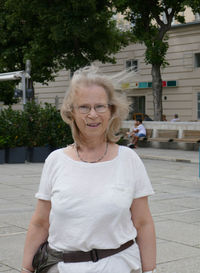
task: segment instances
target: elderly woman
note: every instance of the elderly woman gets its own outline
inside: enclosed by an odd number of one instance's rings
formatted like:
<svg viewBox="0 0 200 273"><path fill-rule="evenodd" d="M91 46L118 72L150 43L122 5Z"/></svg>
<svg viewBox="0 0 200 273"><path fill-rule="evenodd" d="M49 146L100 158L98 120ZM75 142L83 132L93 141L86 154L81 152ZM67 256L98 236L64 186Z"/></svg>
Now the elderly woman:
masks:
<svg viewBox="0 0 200 273"><path fill-rule="evenodd" d="M69 90L64 99L61 113L63 120L71 126L74 140L74 144L52 152L46 160L37 194L38 202L27 233L24 251L22 273L34 272L32 265L33 256L41 243L47 240L48 244L47 251L59 260L47 271L53 273L124 273L155 272L156 262L156 249L154 225L148 204L148 196L154 193L145 169L142 162L134 151L126 147L117 145L117 139L116 134L120 127L121 122L126 116L128 107L114 91L113 86L109 80L103 76L98 74L94 66L77 71L73 76Z"/></svg>

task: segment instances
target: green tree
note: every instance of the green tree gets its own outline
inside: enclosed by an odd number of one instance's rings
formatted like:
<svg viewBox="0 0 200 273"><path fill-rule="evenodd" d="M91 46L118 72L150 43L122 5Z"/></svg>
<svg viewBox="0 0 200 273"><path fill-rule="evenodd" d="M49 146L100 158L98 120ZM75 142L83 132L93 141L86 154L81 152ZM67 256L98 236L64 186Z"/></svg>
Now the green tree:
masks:
<svg viewBox="0 0 200 273"><path fill-rule="evenodd" d="M0 101L3 101L5 105L11 105L17 102L18 100L14 98L13 99L14 93L14 89L16 85L16 82L12 81L2 81L4 82L0 82Z"/></svg>
<svg viewBox="0 0 200 273"><path fill-rule="evenodd" d="M30 59L32 64L31 74L33 81L44 83L54 78L56 72L64 68L73 70L86 65L97 59L102 62L115 62L111 54L118 52L121 47L128 44L128 40L127 33L123 32L116 28L116 22L112 19L114 12L112 8L112 2L108 0L103 0L99 1L95 0L42 0L23 0L19 1L13 0L0 0L0 72L9 71L24 70L25 59Z"/></svg>
<svg viewBox="0 0 200 273"><path fill-rule="evenodd" d="M162 120L162 86L161 67L165 67L168 64L166 60L166 54L169 46L168 41L167 33L171 28L173 19L174 19L181 23L185 22L184 16L180 15L186 8L186 5L191 7L194 12L200 12L200 0L190 0L186 1L178 0L162 0L164 1L156 0L142 0L144 1L136 0L114 0L117 10L118 11L125 15L126 19L131 22L132 26L132 32L136 40L141 43L144 43L146 47L145 56L145 60L147 64L151 64L152 66L151 72L152 76L153 102L154 106L154 120Z"/></svg>

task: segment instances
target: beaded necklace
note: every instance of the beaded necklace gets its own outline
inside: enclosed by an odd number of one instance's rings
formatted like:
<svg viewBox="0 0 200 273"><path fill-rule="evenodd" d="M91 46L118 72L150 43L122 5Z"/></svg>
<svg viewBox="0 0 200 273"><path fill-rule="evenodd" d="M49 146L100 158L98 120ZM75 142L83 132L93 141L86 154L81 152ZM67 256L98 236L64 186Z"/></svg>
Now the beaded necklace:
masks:
<svg viewBox="0 0 200 273"><path fill-rule="evenodd" d="M104 158L107 153L108 149L108 141L106 144L106 148L104 153L101 157L94 161L87 161L82 158L78 150L78 148L76 144L75 145L76 153L78 157L82 162L91 163L96 163L100 161Z"/></svg>

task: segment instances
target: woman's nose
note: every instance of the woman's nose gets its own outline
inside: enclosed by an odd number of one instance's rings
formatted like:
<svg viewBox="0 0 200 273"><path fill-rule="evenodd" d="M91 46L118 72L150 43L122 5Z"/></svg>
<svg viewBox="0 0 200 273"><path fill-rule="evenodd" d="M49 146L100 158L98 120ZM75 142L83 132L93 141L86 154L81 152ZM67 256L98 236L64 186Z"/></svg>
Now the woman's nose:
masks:
<svg viewBox="0 0 200 273"><path fill-rule="evenodd" d="M89 113L88 112L88 116L93 118L98 116L97 113L93 107L91 107L91 109Z"/></svg>

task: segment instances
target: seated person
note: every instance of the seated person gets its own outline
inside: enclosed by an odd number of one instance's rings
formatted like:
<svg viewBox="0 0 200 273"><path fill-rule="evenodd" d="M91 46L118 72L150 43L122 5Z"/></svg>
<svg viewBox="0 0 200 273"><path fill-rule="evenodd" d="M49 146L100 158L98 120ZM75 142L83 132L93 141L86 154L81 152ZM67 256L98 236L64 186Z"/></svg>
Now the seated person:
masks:
<svg viewBox="0 0 200 273"><path fill-rule="evenodd" d="M178 114L175 114L173 120L172 118L171 122L179 122L180 120Z"/></svg>
<svg viewBox="0 0 200 273"><path fill-rule="evenodd" d="M146 137L146 130L142 123L142 120L141 119L137 119L135 124L135 128L128 134L132 139L132 144L131 142L128 146L131 148L136 148L139 138L144 137Z"/></svg>
<svg viewBox="0 0 200 273"><path fill-rule="evenodd" d="M153 121L146 113L144 116L144 121Z"/></svg>
<svg viewBox="0 0 200 273"><path fill-rule="evenodd" d="M166 117L167 116L163 114L162 117L162 121L167 121Z"/></svg>

